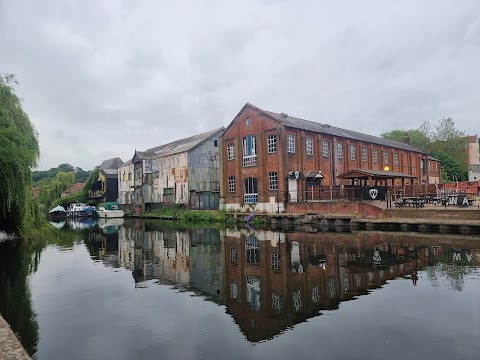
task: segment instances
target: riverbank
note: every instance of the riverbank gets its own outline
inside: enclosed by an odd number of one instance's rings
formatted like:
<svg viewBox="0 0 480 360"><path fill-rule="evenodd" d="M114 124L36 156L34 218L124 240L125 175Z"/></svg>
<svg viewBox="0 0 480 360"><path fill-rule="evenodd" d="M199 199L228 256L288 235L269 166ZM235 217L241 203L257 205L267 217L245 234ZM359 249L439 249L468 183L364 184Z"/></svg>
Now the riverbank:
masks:
<svg viewBox="0 0 480 360"><path fill-rule="evenodd" d="M0 314L0 359L11 360L29 360L31 359L16 336L11 328Z"/></svg>

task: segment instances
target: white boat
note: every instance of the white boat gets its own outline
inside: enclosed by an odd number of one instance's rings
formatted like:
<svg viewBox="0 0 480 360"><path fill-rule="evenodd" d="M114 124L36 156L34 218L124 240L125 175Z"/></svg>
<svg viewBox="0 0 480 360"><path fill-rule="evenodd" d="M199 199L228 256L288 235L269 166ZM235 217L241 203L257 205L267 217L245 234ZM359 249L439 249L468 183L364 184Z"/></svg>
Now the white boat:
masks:
<svg viewBox="0 0 480 360"><path fill-rule="evenodd" d="M86 217L95 218L97 213L95 206L89 206L88 204L82 203L71 203L67 210L67 217Z"/></svg>
<svg viewBox="0 0 480 360"><path fill-rule="evenodd" d="M97 211L99 218L123 218L125 214L124 215L124 211L118 208L118 204L114 202L107 202L104 207L99 207Z"/></svg>

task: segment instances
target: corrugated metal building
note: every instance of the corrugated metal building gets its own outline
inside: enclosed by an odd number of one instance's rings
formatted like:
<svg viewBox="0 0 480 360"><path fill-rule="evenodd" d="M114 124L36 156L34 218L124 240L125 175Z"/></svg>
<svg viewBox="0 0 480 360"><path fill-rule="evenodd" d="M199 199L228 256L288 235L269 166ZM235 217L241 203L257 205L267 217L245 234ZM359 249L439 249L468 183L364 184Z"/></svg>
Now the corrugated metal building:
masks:
<svg viewBox="0 0 480 360"><path fill-rule="evenodd" d="M223 127L208 132L196 135L143 151L135 151L133 158L122 167L118 178L119 184L119 203L127 207L134 206L141 209L150 209L155 208L162 204L181 204L193 209L218 209L219 205L220 178L219 171L219 138L223 132ZM134 176L128 177L131 171Z"/></svg>

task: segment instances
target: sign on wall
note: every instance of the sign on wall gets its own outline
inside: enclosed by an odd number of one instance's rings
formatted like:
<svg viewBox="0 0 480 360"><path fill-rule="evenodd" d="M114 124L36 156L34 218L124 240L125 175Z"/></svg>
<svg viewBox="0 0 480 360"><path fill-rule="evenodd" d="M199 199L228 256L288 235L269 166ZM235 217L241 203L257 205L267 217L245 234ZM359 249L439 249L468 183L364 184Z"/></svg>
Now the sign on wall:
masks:
<svg viewBox="0 0 480 360"><path fill-rule="evenodd" d="M380 200L384 201L386 198L386 187L382 186L375 186L373 187L363 187L362 190L362 200Z"/></svg>

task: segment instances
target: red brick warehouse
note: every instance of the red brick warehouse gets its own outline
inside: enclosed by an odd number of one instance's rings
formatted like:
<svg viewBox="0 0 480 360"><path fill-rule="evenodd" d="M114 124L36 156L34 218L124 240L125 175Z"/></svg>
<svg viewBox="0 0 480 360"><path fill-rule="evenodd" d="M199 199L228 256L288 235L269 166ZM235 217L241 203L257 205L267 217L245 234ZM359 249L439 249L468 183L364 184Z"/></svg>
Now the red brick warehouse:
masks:
<svg viewBox="0 0 480 360"><path fill-rule="evenodd" d="M301 119L260 109L247 103L227 127L220 141L221 165L221 179L220 200L227 209L246 209L271 212L282 212L284 202L299 202L307 200L309 189L317 191L321 186L386 185L426 184L438 182L440 165L431 164L439 161L422 151L409 145L407 133L404 142L397 142L328 125ZM435 170L435 174L429 173L429 169Z"/></svg>

